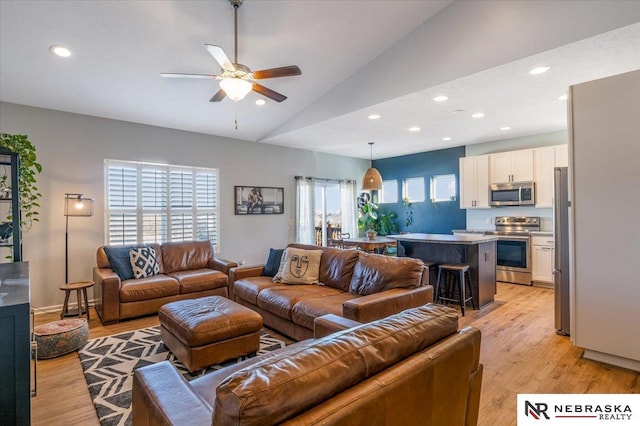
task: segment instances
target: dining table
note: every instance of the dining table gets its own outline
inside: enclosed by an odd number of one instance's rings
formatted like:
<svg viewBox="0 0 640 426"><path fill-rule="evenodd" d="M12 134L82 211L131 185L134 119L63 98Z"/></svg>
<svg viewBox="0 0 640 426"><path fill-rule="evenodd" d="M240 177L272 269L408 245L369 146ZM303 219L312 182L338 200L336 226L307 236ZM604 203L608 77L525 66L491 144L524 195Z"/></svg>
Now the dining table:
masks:
<svg viewBox="0 0 640 426"><path fill-rule="evenodd" d="M360 237L343 239L342 242L343 245L348 246L358 247L367 252L373 252L377 253L384 252L388 246L393 246L394 248L397 244L397 240L385 237L379 236L373 239L366 236Z"/></svg>

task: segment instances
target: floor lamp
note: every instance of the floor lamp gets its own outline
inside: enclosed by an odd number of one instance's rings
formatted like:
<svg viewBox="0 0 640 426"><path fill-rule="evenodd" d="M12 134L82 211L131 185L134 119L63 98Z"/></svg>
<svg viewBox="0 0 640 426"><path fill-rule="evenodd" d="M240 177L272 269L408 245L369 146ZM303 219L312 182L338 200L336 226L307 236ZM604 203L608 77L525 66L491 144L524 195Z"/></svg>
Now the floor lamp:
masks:
<svg viewBox="0 0 640 426"><path fill-rule="evenodd" d="M65 232L65 283L69 283L68 276L68 235L69 217L89 217L93 216L94 208L94 199L90 198L85 198L83 194L71 193L66 193L65 197L64 214L66 219Z"/></svg>

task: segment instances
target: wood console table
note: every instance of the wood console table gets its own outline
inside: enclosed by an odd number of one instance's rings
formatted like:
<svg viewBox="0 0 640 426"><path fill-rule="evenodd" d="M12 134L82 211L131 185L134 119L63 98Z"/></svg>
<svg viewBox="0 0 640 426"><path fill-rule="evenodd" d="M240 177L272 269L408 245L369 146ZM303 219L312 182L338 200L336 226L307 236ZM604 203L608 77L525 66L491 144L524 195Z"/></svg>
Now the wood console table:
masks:
<svg viewBox="0 0 640 426"><path fill-rule="evenodd" d="M395 246L397 242L395 239L384 237L376 237L373 241L367 237L359 237L357 238L351 238L342 240L342 244L349 246L361 247L365 251L370 252L374 252L378 249L384 249L388 246Z"/></svg>

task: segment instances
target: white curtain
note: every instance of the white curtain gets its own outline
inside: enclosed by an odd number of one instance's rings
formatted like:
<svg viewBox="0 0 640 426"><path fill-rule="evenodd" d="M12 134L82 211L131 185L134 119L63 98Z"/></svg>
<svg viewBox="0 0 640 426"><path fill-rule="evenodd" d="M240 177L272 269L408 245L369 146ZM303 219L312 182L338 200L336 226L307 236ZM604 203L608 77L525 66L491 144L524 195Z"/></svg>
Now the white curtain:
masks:
<svg viewBox="0 0 640 426"><path fill-rule="evenodd" d="M342 222L342 233L349 233L352 238L358 237L357 218L357 208L356 210L357 196L356 192L357 190L355 180L341 180L340 183L341 210Z"/></svg>
<svg viewBox="0 0 640 426"><path fill-rule="evenodd" d="M296 243L315 245L315 227L314 223L315 209L315 179L298 176L296 178Z"/></svg>

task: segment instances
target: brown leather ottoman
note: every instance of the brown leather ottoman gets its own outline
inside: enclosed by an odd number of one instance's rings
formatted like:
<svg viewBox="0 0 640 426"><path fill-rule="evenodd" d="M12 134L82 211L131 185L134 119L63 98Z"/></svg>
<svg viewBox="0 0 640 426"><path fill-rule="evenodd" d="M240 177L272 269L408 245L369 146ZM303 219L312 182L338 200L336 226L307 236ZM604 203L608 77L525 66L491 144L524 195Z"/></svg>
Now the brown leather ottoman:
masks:
<svg viewBox="0 0 640 426"><path fill-rule="evenodd" d="M257 352L260 342L260 333L263 323L262 317L257 313L226 298L219 296L211 296L202 298L172 302L162 306L159 310L159 318L161 325L161 338L165 344L191 372L232 358Z"/></svg>

